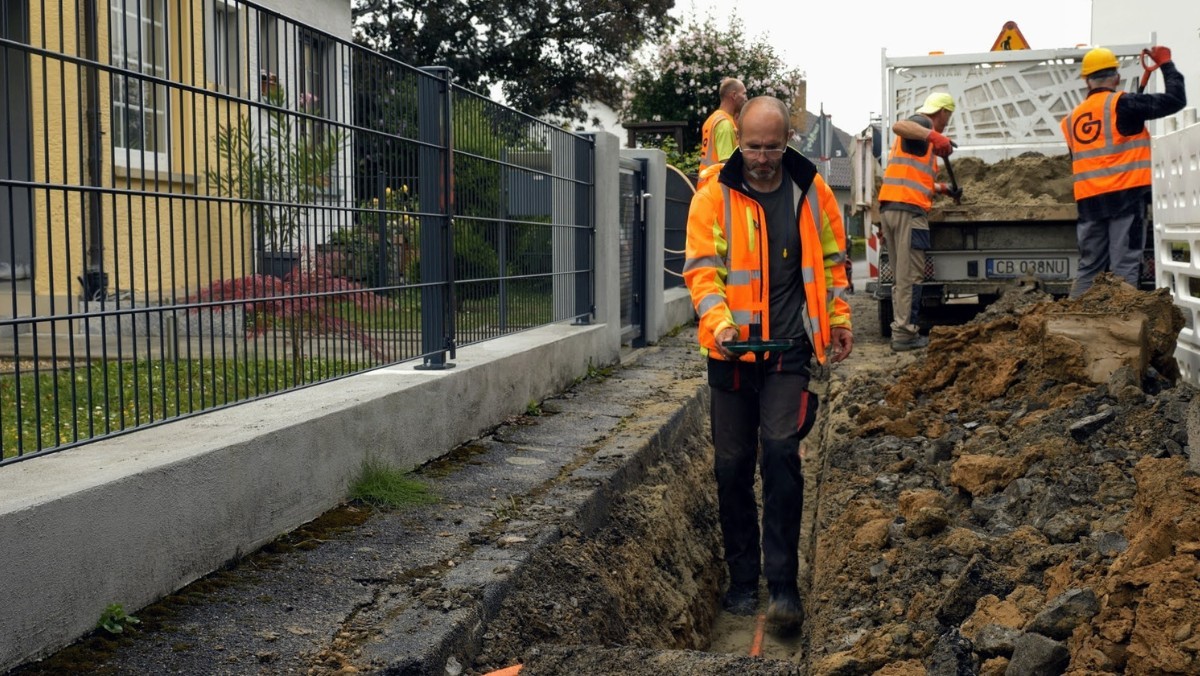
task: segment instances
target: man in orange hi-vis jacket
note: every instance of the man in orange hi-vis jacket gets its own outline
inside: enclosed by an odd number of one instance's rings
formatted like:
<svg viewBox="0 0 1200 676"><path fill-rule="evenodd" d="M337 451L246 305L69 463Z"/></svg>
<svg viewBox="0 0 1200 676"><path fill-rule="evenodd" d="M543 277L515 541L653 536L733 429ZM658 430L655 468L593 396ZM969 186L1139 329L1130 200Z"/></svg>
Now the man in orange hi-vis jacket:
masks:
<svg viewBox="0 0 1200 676"><path fill-rule="evenodd" d="M1162 71L1166 92L1159 94L1117 92L1121 79L1118 60L1111 50L1099 47L1086 52L1081 64L1081 74L1087 83L1088 96L1060 123L1071 155L1078 217L1076 229L1080 255L1079 268L1069 296L1076 297L1089 290L1097 273L1111 271L1137 288L1145 240L1145 214L1151 195L1151 159L1150 136L1145 127L1146 121L1174 114L1186 105L1184 77L1174 66L1169 48L1156 46L1147 50L1147 55Z"/></svg>
<svg viewBox="0 0 1200 676"><path fill-rule="evenodd" d="M836 198L812 162L788 145L790 116L786 104L772 97L758 97L747 102L739 118L738 147L715 177L693 196L689 213L684 277L699 318L698 340L706 358L711 397L710 417L724 554L731 580L722 605L733 614L753 614L757 609L760 575L765 576L769 593L768 620L785 627L796 627L804 618L797 580L803 484L799 446L815 420L818 400L809 389L811 359L823 364L845 360L853 348L846 274L846 237ZM756 461L760 463L763 505L761 545L754 487ZM765 351L742 352L752 346L771 348Z"/></svg>

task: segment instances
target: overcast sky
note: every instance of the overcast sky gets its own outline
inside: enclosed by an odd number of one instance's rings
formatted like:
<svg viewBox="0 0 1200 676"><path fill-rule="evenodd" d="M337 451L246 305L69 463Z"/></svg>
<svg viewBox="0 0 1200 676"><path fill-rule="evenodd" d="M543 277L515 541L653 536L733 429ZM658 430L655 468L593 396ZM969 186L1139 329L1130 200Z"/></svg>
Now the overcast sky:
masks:
<svg viewBox="0 0 1200 676"><path fill-rule="evenodd" d="M881 50L886 47L888 56L919 56L935 50L953 54L988 52L1008 21L1014 21L1032 49L1068 48L1090 42L1091 0L1005 0L1001 2L940 2L924 3L851 0L827 0L823 2L781 2L777 0L677 0L672 14L681 19L695 13L701 20L706 13L725 20L734 10L743 21L746 37L766 36L788 65L807 72L807 110L816 113L823 104L834 125L853 135L868 125L871 114L881 112Z"/></svg>

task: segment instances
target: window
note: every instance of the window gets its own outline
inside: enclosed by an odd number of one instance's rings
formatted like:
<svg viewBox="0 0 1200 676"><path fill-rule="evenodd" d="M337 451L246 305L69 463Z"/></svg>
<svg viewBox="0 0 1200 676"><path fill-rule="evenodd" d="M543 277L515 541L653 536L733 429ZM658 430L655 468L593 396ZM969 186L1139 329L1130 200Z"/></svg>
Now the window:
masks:
<svg viewBox="0 0 1200 676"><path fill-rule="evenodd" d="M112 0L110 7L110 30L111 62L114 67L124 70L126 74L114 73L112 80L112 103L114 159L117 164L133 168L167 168L168 100L165 86L146 79L148 77L167 78L167 55L166 0Z"/></svg>
<svg viewBox="0 0 1200 676"><path fill-rule="evenodd" d="M321 36L305 31L300 36L298 63L299 72L298 74L299 86L296 96L298 110L319 117L325 117L325 111L330 109L326 102L325 73L325 64L326 43ZM325 132L324 125L317 125L311 122L303 127L304 133L313 134L318 138L322 138Z"/></svg>
<svg viewBox="0 0 1200 676"><path fill-rule="evenodd" d="M257 42L258 66L260 73L260 95L265 96L272 87L278 83L279 72L278 59L279 47L276 18L263 12L258 12L258 31Z"/></svg>
<svg viewBox="0 0 1200 676"><path fill-rule="evenodd" d="M207 44L208 52L207 62L209 71L208 79L217 85L219 91L236 94L240 92L242 84L242 72L246 69L245 56L241 47L240 13L235 0L210 0L209 25L210 39Z"/></svg>

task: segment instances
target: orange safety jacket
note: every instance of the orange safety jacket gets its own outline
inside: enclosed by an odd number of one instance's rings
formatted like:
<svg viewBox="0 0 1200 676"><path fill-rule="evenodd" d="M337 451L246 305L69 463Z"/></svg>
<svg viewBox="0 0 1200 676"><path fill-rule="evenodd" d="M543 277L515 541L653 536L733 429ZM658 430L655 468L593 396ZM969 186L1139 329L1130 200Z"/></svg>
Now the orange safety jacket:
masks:
<svg viewBox="0 0 1200 676"><path fill-rule="evenodd" d="M1074 178L1074 196L1077 201L1101 194L1151 185L1151 136L1145 128L1133 136L1122 135L1117 128L1116 107L1122 92L1102 91L1089 96L1060 122L1071 155Z"/></svg>
<svg viewBox="0 0 1200 676"><path fill-rule="evenodd" d="M937 172L936 156L932 152L932 143L926 143L926 153L920 156L903 151L903 137L897 136L893 144L878 197L880 202L901 202L917 206L928 212L931 209Z"/></svg>
<svg viewBox="0 0 1200 676"><path fill-rule="evenodd" d="M727 327L737 327L740 341L749 339L749 324L760 323L762 339L770 339L770 273L765 252L769 244L762 205L739 189L743 163L737 152L720 170L717 179L709 182L694 195L689 212L685 261L683 275L700 320L698 336L702 353L713 359L724 359L715 348L715 335ZM847 291L845 231L834 194L809 160L788 148L782 170L792 187L797 209L801 246L800 263L805 294L806 332L819 363L826 363L832 327L851 328ZM740 356L741 361L755 361L753 353Z"/></svg>
<svg viewBox="0 0 1200 676"><path fill-rule="evenodd" d="M733 116L719 108L707 118L702 127L701 149L699 163L699 171L701 175L698 181L698 187L703 185L706 181L703 175L706 168L722 163L724 159L718 157L715 142L715 131L719 122L727 120L733 125L736 132L736 121Z"/></svg>

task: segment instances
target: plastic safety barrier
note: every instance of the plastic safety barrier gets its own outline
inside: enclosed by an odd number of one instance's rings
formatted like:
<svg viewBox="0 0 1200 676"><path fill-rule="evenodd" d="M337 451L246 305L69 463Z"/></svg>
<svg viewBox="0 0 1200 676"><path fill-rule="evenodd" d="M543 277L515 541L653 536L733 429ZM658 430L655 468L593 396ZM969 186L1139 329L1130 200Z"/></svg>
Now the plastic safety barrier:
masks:
<svg viewBox="0 0 1200 676"><path fill-rule="evenodd" d="M1196 121L1196 110L1190 109L1166 123L1175 129L1154 138L1152 148L1154 242L1156 279L1156 286L1170 289L1175 303L1183 312L1185 324L1178 338L1175 354L1185 382L1200 387L1200 238L1200 125Z"/></svg>

